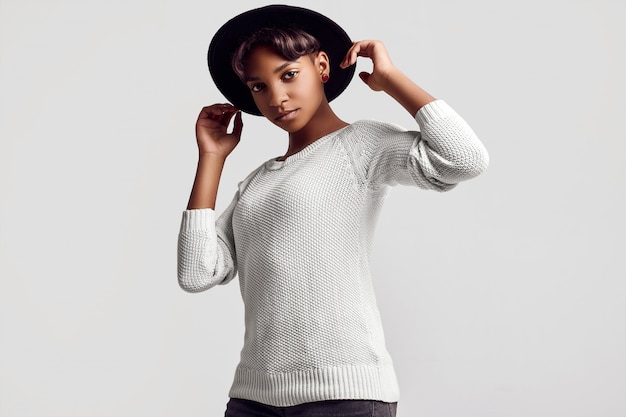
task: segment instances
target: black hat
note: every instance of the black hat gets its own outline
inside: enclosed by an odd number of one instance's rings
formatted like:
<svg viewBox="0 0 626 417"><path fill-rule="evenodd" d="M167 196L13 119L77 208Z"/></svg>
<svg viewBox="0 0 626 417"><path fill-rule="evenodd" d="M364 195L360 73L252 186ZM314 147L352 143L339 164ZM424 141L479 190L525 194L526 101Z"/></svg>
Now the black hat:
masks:
<svg viewBox="0 0 626 417"><path fill-rule="evenodd" d="M329 56L331 68L331 77L324 85L326 96L329 102L339 96L348 85L351 80L355 70L354 65L342 70L339 65L352 44L348 35L340 26L322 14L305 8L283 5L270 5L264 7L253 9L236 16L224 24L215 34L210 44L208 52L208 64L210 73L218 89L233 105L244 112L256 115L262 115L254 102L248 87L242 82L232 68L231 63L232 56L242 42L255 32L264 27L275 27L286 26L299 28L315 37L320 43L321 49Z"/></svg>

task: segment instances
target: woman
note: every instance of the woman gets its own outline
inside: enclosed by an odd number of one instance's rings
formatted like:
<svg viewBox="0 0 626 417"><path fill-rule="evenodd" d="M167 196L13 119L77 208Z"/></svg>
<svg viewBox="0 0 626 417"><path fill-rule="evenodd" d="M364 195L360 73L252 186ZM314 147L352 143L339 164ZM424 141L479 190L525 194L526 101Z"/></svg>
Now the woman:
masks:
<svg viewBox="0 0 626 417"><path fill-rule="evenodd" d="M394 416L399 393L392 361L385 347L384 334L373 290L369 266L373 231L378 213L390 188L400 183L444 192L486 170L488 154L467 123L443 101L434 98L393 65L382 42L368 40L353 42L337 24L312 10L282 5L257 8L230 19L215 35L209 48L209 69L218 88L232 104L216 104L202 108L196 126L199 161L193 188L180 228L178 276L181 287L190 292L203 291L238 276L245 309L245 340L225 416L267 415L330 416ZM228 156L238 144L243 131L242 112L263 116L289 134L286 154L266 161L245 178L228 208L216 220L215 203L221 171ZM337 116L328 103L348 86L358 56L372 59L373 72L358 75L373 90L386 92L416 119L420 130L408 131L384 122L365 120L349 123ZM233 131L226 131L234 116Z"/></svg>

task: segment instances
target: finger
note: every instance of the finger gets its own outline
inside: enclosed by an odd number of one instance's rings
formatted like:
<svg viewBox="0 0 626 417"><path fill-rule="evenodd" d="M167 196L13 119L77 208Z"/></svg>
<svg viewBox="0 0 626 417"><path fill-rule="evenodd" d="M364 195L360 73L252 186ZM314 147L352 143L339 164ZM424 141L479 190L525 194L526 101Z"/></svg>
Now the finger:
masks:
<svg viewBox="0 0 626 417"><path fill-rule="evenodd" d="M217 108L222 105L218 104L214 104L212 105L203 107L198 117L199 119L202 118L204 119L209 118L215 118L211 116L213 116L217 114L221 114L221 111L218 111Z"/></svg>
<svg viewBox="0 0 626 417"><path fill-rule="evenodd" d="M360 72L359 75L360 79L365 83L368 84L368 81L371 74L370 74L366 72Z"/></svg>
<svg viewBox="0 0 626 417"><path fill-rule="evenodd" d="M241 137L241 135L243 127L242 116L242 112L238 111L235 116L232 134L239 138Z"/></svg>
<svg viewBox="0 0 626 417"><path fill-rule="evenodd" d="M203 107L201 114L210 115L219 115L223 114L227 111L234 109L236 110L234 106L230 104L226 103L222 103L224 104L215 104L208 106Z"/></svg>
<svg viewBox="0 0 626 417"><path fill-rule="evenodd" d="M229 125L232 118L238 111L233 107L231 108L224 108L217 116L219 121L223 126L227 126Z"/></svg>
<svg viewBox="0 0 626 417"><path fill-rule="evenodd" d="M360 43L355 43L346 56L345 63L345 67L347 67L355 64L357 59L358 53L360 52L361 48Z"/></svg>
<svg viewBox="0 0 626 417"><path fill-rule="evenodd" d="M232 116L236 111L235 107L229 104L217 104L209 106L203 108L198 118L198 122L205 121L210 121L218 123L223 126L227 126Z"/></svg>
<svg viewBox="0 0 626 417"><path fill-rule="evenodd" d="M357 53L358 56L365 57L371 57L374 49L375 44L374 41L366 40L368 41L363 41L360 43L360 47Z"/></svg>
<svg viewBox="0 0 626 417"><path fill-rule="evenodd" d="M211 113L215 115L223 115L228 112L233 112L237 110L232 105L228 104L216 104L218 105L211 106Z"/></svg>
<svg viewBox="0 0 626 417"><path fill-rule="evenodd" d="M364 57L371 58L373 49L375 42L370 40L364 40L362 41L354 42L352 46L345 55L344 59L340 65L340 67L345 69L349 66L355 64L359 56Z"/></svg>
<svg viewBox="0 0 626 417"><path fill-rule="evenodd" d="M211 107L207 106L208 107L203 107L200 112L198 118L208 118L211 113Z"/></svg>
<svg viewBox="0 0 626 417"><path fill-rule="evenodd" d="M340 67L345 69L346 68L356 63L357 56L359 51L360 51L361 45L360 47L360 42L354 42L352 46L348 51L344 57L343 61L341 62Z"/></svg>

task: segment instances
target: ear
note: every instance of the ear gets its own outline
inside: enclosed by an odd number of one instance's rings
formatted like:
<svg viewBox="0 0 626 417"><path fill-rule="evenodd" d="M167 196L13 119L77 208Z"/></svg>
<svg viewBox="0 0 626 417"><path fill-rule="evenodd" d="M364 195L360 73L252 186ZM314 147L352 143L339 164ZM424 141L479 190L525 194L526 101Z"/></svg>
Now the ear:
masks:
<svg viewBox="0 0 626 417"><path fill-rule="evenodd" d="M315 60L315 64L318 69L320 75L325 74L329 75L330 73L330 60L328 56L325 52L321 51L320 52L319 51Z"/></svg>

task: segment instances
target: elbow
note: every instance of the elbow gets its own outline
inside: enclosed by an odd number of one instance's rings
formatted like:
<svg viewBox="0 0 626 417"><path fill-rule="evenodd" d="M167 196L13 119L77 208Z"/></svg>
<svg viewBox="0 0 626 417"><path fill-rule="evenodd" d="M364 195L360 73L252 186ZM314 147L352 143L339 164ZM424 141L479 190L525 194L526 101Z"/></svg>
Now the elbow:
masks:
<svg viewBox="0 0 626 417"><path fill-rule="evenodd" d="M479 176L485 172L489 165L489 155L485 147L480 143L479 143L464 152L462 158L460 158L449 166L448 170L448 174L445 182L457 183L471 179Z"/></svg>
<svg viewBox="0 0 626 417"><path fill-rule="evenodd" d="M194 282L194 281L184 277L179 276L178 279L178 283L181 289L186 292L191 293L195 293L200 292L202 291L201 287Z"/></svg>
<svg viewBox="0 0 626 417"><path fill-rule="evenodd" d="M474 146L471 146L467 153L468 157L468 175L472 178L479 176L487 170L489 163L489 154L485 146L474 133L470 142Z"/></svg>
<svg viewBox="0 0 626 417"><path fill-rule="evenodd" d="M467 157L457 161L452 162L448 161L439 161L432 175L426 178L430 188L439 192L446 192L452 190L460 183L474 178L485 172L489 164L489 158L486 151L477 153L470 157Z"/></svg>
<svg viewBox="0 0 626 417"><path fill-rule="evenodd" d="M179 279L178 281L180 288L184 291L189 293L193 293L198 292L194 290L193 286L189 285L189 283L185 281Z"/></svg>
<svg viewBox="0 0 626 417"><path fill-rule="evenodd" d="M475 159L475 168L473 172L474 177L475 177L483 173L487 170L490 161L489 154L485 147L481 144L477 152L477 156Z"/></svg>
<svg viewBox="0 0 626 417"><path fill-rule="evenodd" d="M218 283L217 281L207 280L196 280L187 278L183 278L179 277L178 281L180 288L186 292L191 293L197 293L205 291L217 285Z"/></svg>
<svg viewBox="0 0 626 417"><path fill-rule="evenodd" d="M464 175L466 179L474 178L484 173L487 169L489 165L489 155L484 145L476 148L472 154L472 157L468 159L464 165Z"/></svg>
<svg viewBox="0 0 626 417"><path fill-rule="evenodd" d="M479 176L487 170L489 163L489 155L485 147L472 131L471 133L462 136L457 140L438 147L434 149L429 147L425 144L419 147L414 148L409 159L409 166L417 175L425 178L428 184L427 188L431 188L440 191L448 191L454 188L457 184Z"/></svg>
<svg viewBox="0 0 626 417"><path fill-rule="evenodd" d="M218 285L223 285L231 281L236 274L236 268L225 268L218 270L201 265L196 264L190 265L179 261L177 275L180 288L185 291L191 293L199 293L210 289Z"/></svg>
<svg viewBox="0 0 626 417"><path fill-rule="evenodd" d="M199 249L195 250L190 250L190 246L182 237L179 241L177 267L177 273L178 283L181 289L190 293L196 293L204 291L216 285L216 280L214 270L210 267L213 259L208 259L200 254L203 252Z"/></svg>
<svg viewBox="0 0 626 417"><path fill-rule="evenodd" d="M201 283L187 277L182 276L178 275L178 283L181 289L186 292L191 293L197 293L202 291L206 289Z"/></svg>
<svg viewBox="0 0 626 417"><path fill-rule="evenodd" d="M217 284L217 283L212 277L194 270L191 270L180 264L178 266L178 283L181 289L189 293L196 293L208 290Z"/></svg>
<svg viewBox="0 0 626 417"><path fill-rule="evenodd" d="M477 177L487 170L489 163L489 155L487 150L483 143L468 125L463 133L459 133L458 137L454 142L441 156L446 155L441 162L450 177L444 179L445 182L452 182L456 183L468 180Z"/></svg>

